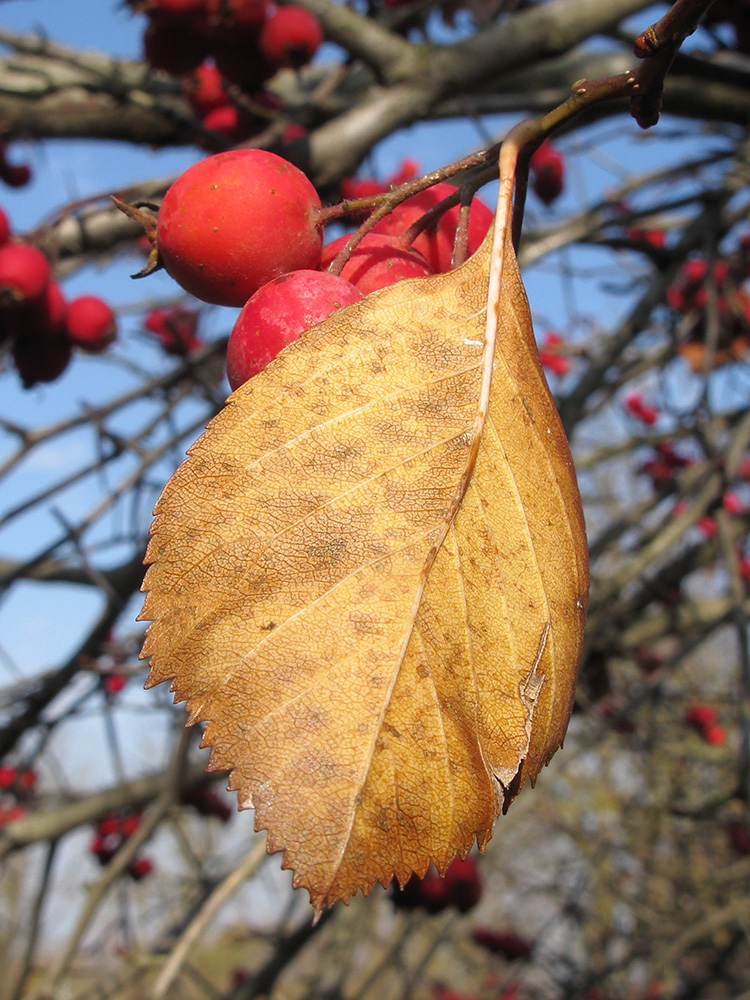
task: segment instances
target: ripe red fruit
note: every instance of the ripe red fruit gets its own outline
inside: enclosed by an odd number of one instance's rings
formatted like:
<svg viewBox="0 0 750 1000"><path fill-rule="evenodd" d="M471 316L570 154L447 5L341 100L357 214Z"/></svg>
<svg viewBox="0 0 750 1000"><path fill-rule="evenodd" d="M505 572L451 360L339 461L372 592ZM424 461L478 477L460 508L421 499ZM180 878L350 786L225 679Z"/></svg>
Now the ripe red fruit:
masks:
<svg viewBox="0 0 750 1000"><path fill-rule="evenodd" d="M110 306L99 297L92 295L84 295L73 300L68 304L65 320L65 332L71 343L89 353L101 353L112 341L116 335L116 317Z"/></svg>
<svg viewBox="0 0 750 1000"><path fill-rule="evenodd" d="M435 273L443 273L450 270L452 254L458 225L460 208L456 206L448 210L433 224L423 231L413 242L414 247L422 253ZM439 183L409 198L398 206L375 226L373 232L391 235L401 235L430 209L448 196L455 194L456 188L446 183ZM468 228L467 255L472 255L479 247L493 221L493 213L478 197L474 197L471 204Z"/></svg>
<svg viewBox="0 0 750 1000"><path fill-rule="evenodd" d="M355 248L339 275L353 284L365 295L371 292L408 278L429 276L433 273L428 262L419 251L407 245L398 237L370 233L365 236ZM351 237L348 233L324 246L321 261L321 268L326 270Z"/></svg>
<svg viewBox="0 0 750 1000"><path fill-rule="evenodd" d="M320 271L298 270L275 279L262 287L251 297L243 308L230 335L227 347L227 376L232 389L236 389L254 375L261 371L286 345L299 338L300 334L315 324L324 320L337 309L360 300L363 295L353 285L341 278Z"/></svg>
<svg viewBox="0 0 750 1000"><path fill-rule="evenodd" d="M0 304L13 306L41 299L47 288L50 278L50 265L44 254L35 247L11 241L0 246Z"/></svg>
<svg viewBox="0 0 750 1000"><path fill-rule="evenodd" d="M140 826L142 819L141 815L136 813L125 816L120 820L119 827L119 833L126 839L133 835Z"/></svg>
<svg viewBox="0 0 750 1000"><path fill-rule="evenodd" d="M717 712L712 706L706 705L693 705L686 710L685 715L685 722L689 725L702 732L706 727L715 725L717 722Z"/></svg>
<svg viewBox="0 0 750 1000"><path fill-rule="evenodd" d="M259 43L261 51L266 59L275 66L301 67L310 61L323 41L323 34L321 26L314 14L301 7L292 4L279 8L265 20L260 32Z"/></svg>
<svg viewBox="0 0 750 1000"><path fill-rule="evenodd" d="M211 110L202 119L201 123L204 127L221 135L233 142L239 141L250 134L252 130L248 128L239 111L235 106L227 103Z"/></svg>
<svg viewBox="0 0 750 1000"><path fill-rule="evenodd" d="M101 817L96 826L96 833L101 839L119 833L120 819L118 813L108 813Z"/></svg>
<svg viewBox="0 0 750 1000"><path fill-rule="evenodd" d="M323 237L316 224L321 202L312 184L300 170L278 155L261 149L239 149L204 158L184 172L168 189L159 212L157 237L160 258L168 273L187 291L210 303L240 306L263 284L289 271L318 267Z"/></svg>

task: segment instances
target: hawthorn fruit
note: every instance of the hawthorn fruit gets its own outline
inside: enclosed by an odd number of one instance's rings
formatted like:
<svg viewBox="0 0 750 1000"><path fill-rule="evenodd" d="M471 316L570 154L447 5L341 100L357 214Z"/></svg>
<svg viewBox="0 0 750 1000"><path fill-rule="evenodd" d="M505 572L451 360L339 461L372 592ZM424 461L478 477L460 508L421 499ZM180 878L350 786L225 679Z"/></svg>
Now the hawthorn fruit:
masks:
<svg viewBox="0 0 750 1000"><path fill-rule="evenodd" d="M301 7L292 4L279 8L264 22L259 35L260 50L269 63L278 67L300 67L310 62L323 40L323 34L321 26L314 14Z"/></svg>
<svg viewBox="0 0 750 1000"><path fill-rule="evenodd" d="M207 157L186 170L169 188L159 209L157 235L159 259L170 275L187 291L206 302L241 307L264 283L291 271L318 267L323 237L317 224L320 202L317 192L303 172L276 154L260 149L237 149Z"/></svg>
<svg viewBox="0 0 750 1000"><path fill-rule="evenodd" d="M9 241L0 246L0 305L13 306L40 300L46 291L51 275L49 262L43 253L35 247L13 241Z"/></svg>
<svg viewBox="0 0 750 1000"><path fill-rule="evenodd" d="M112 342L116 335L116 317L110 306L99 297L92 295L83 295L71 301L68 305L64 323L66 334L71 343L89 353L101 353Z"/></svg>
<svg viewBox="0 0 750 1000"><path fill-rule="evenodd" d="M364 296L352 284L342 278L321 271L299 270L277 278L261 287L244 306L231 332L227 347L227 376L232 390L236 389L264 368L285 347L311 326L324 320L337 309L360 300Z"/></svg>

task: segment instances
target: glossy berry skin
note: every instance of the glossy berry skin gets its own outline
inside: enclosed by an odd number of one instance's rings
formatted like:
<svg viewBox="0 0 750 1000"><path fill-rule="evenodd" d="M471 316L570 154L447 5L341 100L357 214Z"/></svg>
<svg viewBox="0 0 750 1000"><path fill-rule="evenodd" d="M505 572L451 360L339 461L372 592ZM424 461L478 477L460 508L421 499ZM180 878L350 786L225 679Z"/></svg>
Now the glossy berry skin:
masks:
<svg viewBox="0 0 750 1000"><path fill-rule="evenodd" d="M192 75L185 77L182 83L182 93L189 103L195 115L200 118L212 111L227 104L229 99L220 72L213 63L203 62Z"/></svg>
<svg viewBox="0 0 750 1000"><path fill-rule="evenodd" d="M17 305L40 300L44 294L50 280L50 266L44 254L35 247L10 241L0 246L0 302L4 305Z"/></svg>
<svg viewBox="0 0 750 1000"><path fill-rule="evenodd" d="M323 237L316 223L321 203L313 185L300 170L276 154L260 149L233 150L207 157L186 170L168 189L159 212L157 237L160 260L170 275L187 291L206 302L241 307L264 283L290 271L318 267Z"/></svg>
<svg viewBox="0 0 750 1000"><path fill-rule="evenodd" d="M288 5L279 8L265 20L260 32L259 41L261 51L266 59L275 66L300 67L310 61L323 41L323 31L315 15L303 8L295 5Z"/></svg>
<svg viewBox="0 0 750 1000"><path fill-rule="evenodd" d="M227 350L227 376L233 391L263 369L283 348L296 339L308 328L324 320L337 309L360 300L363 296L353 285L341 278L320 271L300 270L279 277L260 288L248 301L241 312L230 335Z"/></svg>
<svg viewBox="0 0 750 1000"><path fill-rule="evenodd" d="M397 237L371 233L365 236L356 247L340 272L340 276L349 281L365 295L371 292L408 278L425 277L433 273L429 264L420 252L405 244ZM345 246L351 235L345 234L324 247L320 267L326 269Z"/></svg>
<svg viewBox="0 0 750 1000"><path fill-rule="evenodd" d="M414 240L413 245L426 258L434 273L443 273L450 270L454 245L459 219L460 207L457 205L443 213L438 220L426 229ZM439 183L405 200L375 226L374 232L390 235L401 235L427 212L445 198L456 193L456 188L446 183ZM492 211L476 196L472 201L468 227L467 256L474 254L490 228L494 217Z"/></svg>
<svg viewBox="0 0 750 1000"><path fill-rule="evenodd" d="M68 305L65 321L65 332L71 343L89 353L101 353L111 343L116 334L116 320L114 312L109 305L97 296L85 295L72 300Z"/></svg>

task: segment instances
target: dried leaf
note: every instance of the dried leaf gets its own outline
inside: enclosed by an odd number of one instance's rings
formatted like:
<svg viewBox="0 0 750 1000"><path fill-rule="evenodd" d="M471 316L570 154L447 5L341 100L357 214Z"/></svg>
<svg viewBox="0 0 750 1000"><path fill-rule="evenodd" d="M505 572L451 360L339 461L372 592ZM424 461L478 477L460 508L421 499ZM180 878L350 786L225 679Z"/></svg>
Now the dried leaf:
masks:
<svg viewBox="0 0 750 1000"><path fill-rule="evenodd" d="M186 700L191 722L208 720L203 744L212 746L210 768L230 770L241 808L255 808L256 828L268 830L268 851L285 850L284 862L317 909L381 882L423 875L432 859L440 871L477 841L483 849L498 812L560 746L570 713L588 589L586 546L580 503L568 447L537 357L526 299L509 241L499 300L495 364L485 343L496 327L486 322L491 246L489 238L475 256L454 272L392 286L336 314L285 350L266 370L235 392L167 485L156 507L142 618L152 619L143 653L152 657L150 686L171 678L176 701Z"/></svg>

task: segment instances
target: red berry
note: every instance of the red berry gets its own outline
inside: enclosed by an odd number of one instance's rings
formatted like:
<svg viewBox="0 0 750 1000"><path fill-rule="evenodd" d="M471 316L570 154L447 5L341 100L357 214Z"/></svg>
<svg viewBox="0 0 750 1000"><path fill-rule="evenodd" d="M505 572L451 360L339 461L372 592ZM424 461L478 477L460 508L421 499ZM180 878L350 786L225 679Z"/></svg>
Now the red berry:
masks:
<svg viewBox="0 0 750 1000"><path fill-rule="evenodd" d="M208 42L201 35L171 21L159 21L150 22L144 35L143 41L144 57L151 67L178 76L193 72L204 60L208 54Z"/></svg>
<svg viewBox="0 0 750 1000"><path fill-rule="evenodd" d="M0 766L0 789L8 789L12 787L16 780L18 772L16 768L8 765Z"/></svg>
<svg viewBox="0 0 750 1000"><path fill-rule="evenodd" d="M492 953L501 955L509 961L528 957L531 953L533 947L531 943L511 930L501 931L494 931L487 928L478 927L473 930L473 937L476 942Z"/></svg>
<svg viewBox="0 0 750 1000"><path fill-rule="evenodd" d="M160 257L168 273L192 294L210 303L241 306L266 282L288 271L318 267L323 238L316 224L321 200L305 175L285 159L262 149L239 149L209 156L186 170L166 192L158 217L158 244Z"/></svg>
<svg viewBox="0 0 750 1000"><path fill-rule="evenodd" d="M128 867L128 873L134 881L140 881L147 877L153 872L154 868L153 862L147 858L142 856L134 859Z"/></svg>
<svg viewBox="0 0 750 1000"><path fill-rule="evenodd" d="M148 314L143 323L145 330L156 335L167 353L178 356L183 356L202 346L202 342L196 334L198 315L196 311L178 307L170 309L157 309Z"/></svg>
<svg viewBox="0 0 750 1000"><path fill-rule="evenodd" d="M6 156L7 152L7 147L5 143L0 142L0 177L9 187L18 188L25 186L30 181L32 174L31 169L27 164L19 165L14 165L9 163Z"/></svg>
<svg viewBox="0 0 750 1000"><path fill-rule="evenodd" d="M482 886L476 861L471 856L464 859L456 858L447 869L444 879L448 903L463 913L467 912L479 902L482 894Z"/></svg>
<svg viewBox="0 0 750 1000"><path fill-rule="evenodd" d="M71 343L89 353L101 353L112 342L116 335L116 317L110 306L99 297L92 295L85 295L72 300L68 305L65 321L65 332Z"/></svg>
<svg viewBox="0 0 750 1000"><path fill-rule="evenodd" d="M204 62L196 69L194 73L183 80L182 87L183 94L189 102L195 115L200 118L217 108L224 105L229 101L220 72L213 63Z"/></svg>
<svg viewBox="0 0 750 1000"><path fill-rule="evenodd" d="M128 815L122 818L119 823L119 833L126 839L133 835L140 826L142 819L141 815L136 813Z"/></svg>
<svg viewBox="0 0 750 1000"><path fill-rule="evenodd" d="M46 291L51 275L49 262L43 253L35 247L11 241L0 246L0 304L5 305L13 305L40 300Z"/></svg>
<svg viewBox="0 0 750 1000"><path fill-rule="evenodd" d="M703 535L707 538L715 537L718 532L718 526L715 519L711 515L707 515L700 518L696 523L696 525Z"/></svg>
<svg viewBox="0 0 750 1000"><path fill-rule="evenodd" d="M722 505L728 513L736 515L741 515L745 513L745 505L736 492L730 490L725 492L722 499Z"/></svg>
<svg viewBox="0 0 750 1000"><path fill-rule="evenodd" d="M708 727L717 724L717 712L712 706L706 705L693 705L686 710L685 715L685 722L694 728L701 731Z"/></svg>
<svg viewBox="0 0 750 1000"><path fill-rule="evenodd" d="M99 819L96 825L96 832L97 836L103 839L114 834L119 834L120 818L117 813L108 813Z"/></svg>
<svg viewBox="0 0 750 1000"><path fill-rule="evenodd" d="M562 192L564 184L564 161L562 155L553 148L549 140L545 140L532 156L529 165L532 176L532 188L539 198L547 205L551 204Z"/></svg>
<svg viewBox="0 0 750 1000"><path fill-rule="evenodd" d="M435 273L443 273L450 270L454 244L459 220L460 206L455 206L446 212L415 239L413 244L425 257ZM455 194L456 188L446 183L439 183L409 198L398 206L375 226L374 232L392 235L401 235L430 209L448 196ZM494 217L492 211L476 196L472 201L469 218L467 250L469 256L477 250L489 229Z"/></svg>
<svg viewBox="0 0 750 1000"><path fill-rule="evenodd" d="M259 43L261 51L266 59L275 66L301 67L310 61L323 41L323 34L321 26L314 14L301 7L292 4L279 8L264 22L260 32Z"/></svg>
<svg viewBox="0 0 750 1000"><path fill-rule="evenodd" d="M408 278L425 277L433 273L427 261L419 251L407 245L398 237L372 233L364 236L352 253L340 273L340 277L350 282L361 291L363 295ZM326 270L349 240L350 235L346 234L324 247L321 259L321 268Z"/></svg>
<svg viewBox="0 0 750 1000"><path fill-rule="evenodd" d="M253 129L248 129L246 122L237 107L230 104L226 104L213 109L202 118L201 123L206 129L218 133L232 142L236 142L250 134Z"/></svg>
<svg viewBox="0 0 750 1000"><path fill-rule="evenodd" d="M17 337L13 346L13 358L15 366L21 378L23 386L28 389L38 383L48 383L54 381L65 371L72 357L72 348L70 342L63 336L51 338L30 334Z"/></svg>
<svg viewBox="0 0 750 1000"><path fill-rule="evenodd" d="M112 673L103 678L102 686L107 696L113 698L124 689L128 682L128 677L122 674Z"/></svg>
<svg viewBox="0 0 750 1000"><path fill-rule="evenodd" d="M702 734L704 739L709 743L713 745L723 745L726 741L726 733L723 727L717 724L708 726L704 729Z"/></svg>
<svg viewBox="0 0 750 1000"><path fill-rule="evenodd" d="M0 208L0 245L5 244L8 240L10 238L11 230L10 222L6 214L2 208Z"/></svg>
<svg viewBox="0 0 750 1000"><path fill-rule="evenodd" d="M344 279L320 271L298 270L280 277L266 284L251 297L243 308L231 332L227 348L227 376L232 389L236 389L254 375L261 371L286 345L299 338L300 334L315 324L324 320L338 308L359 301L362 297L361 292Z"/></svg>

